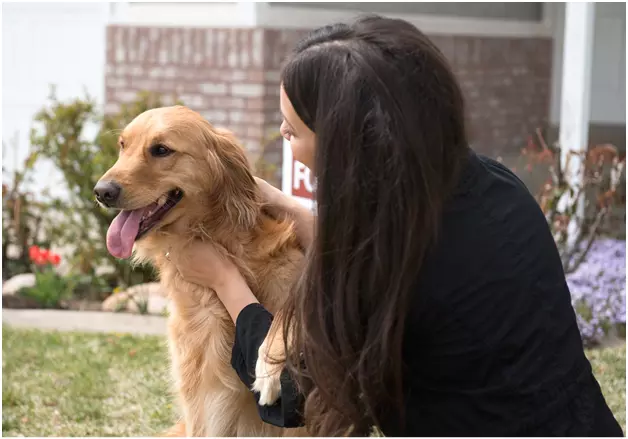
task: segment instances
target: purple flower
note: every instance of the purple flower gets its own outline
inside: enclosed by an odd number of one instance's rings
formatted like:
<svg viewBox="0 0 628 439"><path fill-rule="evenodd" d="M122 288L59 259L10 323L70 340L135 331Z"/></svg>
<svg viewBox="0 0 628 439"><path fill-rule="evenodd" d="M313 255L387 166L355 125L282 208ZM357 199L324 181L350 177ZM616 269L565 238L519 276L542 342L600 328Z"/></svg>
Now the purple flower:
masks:
<svg viewBox="0 0 628 439"><path fill-rule="evenodd" d="M625 240L600 239L595 241L586 258L576 271L567 275L567 280L572 296L572 304L577 314L577 320L584 344L594 344L600 341L610 329L626 322L626 244Z"/></svg>

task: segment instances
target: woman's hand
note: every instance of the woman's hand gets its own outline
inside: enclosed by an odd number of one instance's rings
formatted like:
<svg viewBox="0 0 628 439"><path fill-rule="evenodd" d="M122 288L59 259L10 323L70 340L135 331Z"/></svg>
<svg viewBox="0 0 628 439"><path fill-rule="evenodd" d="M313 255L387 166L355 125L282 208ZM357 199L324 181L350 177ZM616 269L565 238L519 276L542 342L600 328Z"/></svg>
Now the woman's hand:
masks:
<svg viewBox="0 0 628 439"><path fill-rule="evenodd" d="M295 227L298 240L304 248L309 248L313 240L314 226L314 217L311 211L299 203L299 202L268 183L265 180L255 177L257 183L264 203L265 210L273 217L278 218L282 215L288 215L295 223Z"/></svg>
<svg viewBox="0 0 628 439"><path fill-rule="evenodd" d="M290 197L264 180L258 177L254 177L260 191L261 196L267 210L274 216L288 211L290 202L291 202Z"/></svg>
<svg viewBox="0 0 628 439"><path fill-rule="evenodd" d="M175 266L180 275L188 282L213 289L224 305L234 322L242 309L249 304L258 302L235 264L216 249L214 245L206 242L196 241L182 249L169 251L169 259Z"/></svg>

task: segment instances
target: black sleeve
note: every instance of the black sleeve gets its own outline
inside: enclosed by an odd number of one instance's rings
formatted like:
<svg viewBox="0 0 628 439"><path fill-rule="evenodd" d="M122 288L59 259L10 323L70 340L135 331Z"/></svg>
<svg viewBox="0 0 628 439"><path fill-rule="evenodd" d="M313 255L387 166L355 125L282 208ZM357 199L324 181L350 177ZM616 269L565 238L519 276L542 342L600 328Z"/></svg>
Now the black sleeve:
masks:
<svg viewBox="0 0 628 439"><path fill-rule="evenodd" d="M255 367L258 356L258 351L270 328L273 317L262 305L257 303L246 306L237 317L235 342L233 347L231 363L243 383L251 390L255 378ZM294 428L304 426L301 413L303 405L303 396L297 392L296 387L287 370L283 369L281 376L281 394L279 400L272 406L258 406L258 410L262 420L269 424L285 428ZM256 401L259 401L259 394L253 391Z"/></svg>

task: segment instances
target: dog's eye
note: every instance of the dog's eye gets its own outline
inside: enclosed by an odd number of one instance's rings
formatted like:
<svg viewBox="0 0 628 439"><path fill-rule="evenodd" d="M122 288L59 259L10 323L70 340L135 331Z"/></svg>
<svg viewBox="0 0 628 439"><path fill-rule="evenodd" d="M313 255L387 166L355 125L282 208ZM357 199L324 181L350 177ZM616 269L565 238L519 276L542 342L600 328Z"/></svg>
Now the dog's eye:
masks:
<svg viewBox="0 0 628 439"><path fill-rule="evenodd" d="M152 156L157 157L164 157L169 155L173 153L173 151L164 145L162 144L156 144L151 147L150 152Z"/></svg>

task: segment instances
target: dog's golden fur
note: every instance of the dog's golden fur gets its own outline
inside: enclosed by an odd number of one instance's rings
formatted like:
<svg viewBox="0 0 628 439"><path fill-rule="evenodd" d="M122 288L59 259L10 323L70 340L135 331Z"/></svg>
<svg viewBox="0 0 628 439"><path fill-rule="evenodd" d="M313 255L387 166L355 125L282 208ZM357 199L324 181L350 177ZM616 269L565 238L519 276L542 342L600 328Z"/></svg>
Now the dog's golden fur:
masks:
<svg viewBox="0 0 628 439"><path fill-rule="evenodd" d="M185 107L177 106L150 110L138 116L123 131L120 138L122 148L118 161L101 179L116 182L123 188L118 207L125 209L136 209L153 203L162 195L175 188L183 189L184 197L167 215L158 227L135 243L134 261L151 263L159 272L161 282L171 301L168 331L173 375L183 419L167 435L181 436L265 436L302 435L302 430L285 430L263 423L259 416L253 395L242 383L230 364L235 327L225 308L212 290L185 281L165 255L169 250L174 255L181 255L180 249L194 240L210 241L239 267L258 300L272 313L279 311L303 259L291 221L273 219L263 214L256 184L244 152L230 133L217 129L195 112ZM165 157L152 157L148 149L159 142L175 152ZM278 386L277 372L275 376L274 386ZM174 230L186 230L183 235Z"/></svg>

